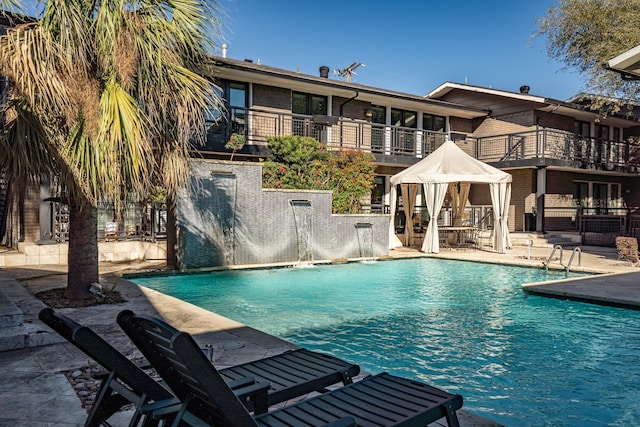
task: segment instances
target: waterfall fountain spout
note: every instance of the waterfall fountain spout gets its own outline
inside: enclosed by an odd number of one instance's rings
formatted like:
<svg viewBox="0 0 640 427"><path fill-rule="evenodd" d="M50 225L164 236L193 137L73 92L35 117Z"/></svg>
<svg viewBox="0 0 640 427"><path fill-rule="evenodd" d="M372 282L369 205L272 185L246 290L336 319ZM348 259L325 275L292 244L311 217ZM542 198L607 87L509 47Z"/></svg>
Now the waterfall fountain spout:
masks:
<svg viewBox="0 0 640 427"><path fill-rule="evenodd" d="M298 249L298 263L309 263L313 261L312 236L312 217L313 215L311 202L308 200L289 200L293 211L296 233L296 238Z"/></svg>

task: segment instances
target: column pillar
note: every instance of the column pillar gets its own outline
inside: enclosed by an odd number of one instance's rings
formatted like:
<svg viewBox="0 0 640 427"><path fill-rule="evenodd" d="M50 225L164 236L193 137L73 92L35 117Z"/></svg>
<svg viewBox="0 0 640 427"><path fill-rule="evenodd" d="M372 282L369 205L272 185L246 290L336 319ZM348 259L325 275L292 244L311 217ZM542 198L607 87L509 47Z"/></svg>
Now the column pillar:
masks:
<svg viewBox="0 0 640 427"><path fill-rule="evenodd" d="M537 168L536 177L536 231L541 233L545 231L544 217L545 207L546 183L546 167Z"/></svg>

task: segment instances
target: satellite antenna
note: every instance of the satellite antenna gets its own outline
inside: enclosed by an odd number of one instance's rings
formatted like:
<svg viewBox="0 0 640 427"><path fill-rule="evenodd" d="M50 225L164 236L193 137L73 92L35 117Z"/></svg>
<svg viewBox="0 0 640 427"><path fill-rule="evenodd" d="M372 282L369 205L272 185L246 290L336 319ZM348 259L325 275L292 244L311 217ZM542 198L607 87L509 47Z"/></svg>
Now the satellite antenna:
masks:
<svg viewBox="0 0 640 427"><path fill-rule="evenodd" d="M334 74L345 78L347 82L351 82L353 77L351 76L356 75L355 70L355 69L359 67L359 66L366 67L366 65L358 62L355 62L343 69L338 69L334 70Z"/></svg>

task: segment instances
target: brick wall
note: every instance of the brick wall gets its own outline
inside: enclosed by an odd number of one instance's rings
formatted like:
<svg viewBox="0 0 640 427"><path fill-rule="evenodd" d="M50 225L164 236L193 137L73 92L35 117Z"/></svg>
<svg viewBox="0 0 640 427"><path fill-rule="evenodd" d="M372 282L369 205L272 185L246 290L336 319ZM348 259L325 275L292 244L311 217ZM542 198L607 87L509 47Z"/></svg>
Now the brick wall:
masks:
<svg viewBox="0 0 640 427"><path fill-rule="evenodd" d="M575 119L572 117L557 114L541 112L536 112L540 126L549 128L562 130L573 133L575 130Z"/></svg>
<svg viewBox="0 0 640 427"><path fill-rule="evenodd" d="M524 213L532 213L532 209L535 204L535 170L531 169L524 169L507 171L512 174L512 189L510 207L509 229L513 232L521 232L524 228ZM469 200L472 205L492 205L490 190L488 184L472 184L470 193Z"/></svg>
<svg viewBox="0 0 640 427"><path fill-rule="evenodd" d="M355 119L360 120L366 120L366 110L371 107L371 103L362 101L355 99L343 105L343 117ZM348 98L334 97L332 99L332 108L333 116L340 116L340 105L348 100Z"/></svg>
<svg viewBox="0 0 640 427"><path fill-rule="evenodd" d="M291 105L292 93L290 89L276 87L257 84L253 84L253 108L261 108L274 109L286 112L291 112Z"/></svg>
<svg viewBox="0 0 640 427"><path fill-rule="evenodd" d="M40 240L40 206L41 202L40 197L40 186L38 185L30 184L26 186L24 193L24 209L23 216L25 232L24 237L24 242L34 242Z"/></svg>
<svg viewBox="0 0 640 427"><path fill-rule="evenodd" d="M473 133L474 129L474 125L473 120L451 116L449 119L449 126L451 132L459 132L469 134Z"/></svg>
<svg viewBox="0 0 640 427"><path fill-rule="evenodd" d="M499 121L510 123L515 125L522 126L528 128L535 126L535 111L531 110L523 111L511 113L504 114L495 116L493 118Z"/></svg>
<svg viewBox="0 0 640 427"><path fill-rule="evenodd" d="M506 134L531 130L531 126L526 126L518 123L514 123L496 118L491 117L485 119L478 127L473 134L474 137L490 136ZM513 118L516 115L509 115Z"/></svg>

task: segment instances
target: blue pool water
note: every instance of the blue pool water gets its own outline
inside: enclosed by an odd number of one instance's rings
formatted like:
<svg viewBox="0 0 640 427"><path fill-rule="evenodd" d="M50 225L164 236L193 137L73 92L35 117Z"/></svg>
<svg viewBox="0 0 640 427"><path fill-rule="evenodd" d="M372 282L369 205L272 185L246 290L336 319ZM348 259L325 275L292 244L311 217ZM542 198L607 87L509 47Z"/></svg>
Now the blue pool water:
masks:
<svg viewBox="0 0 640 427"><path fill-rule="evenodd" d="M307 348L330 353L360 364L364 371L374 373L385 371L422 380L463 396L465 409L509 426L571 426L640 425L640 311L635 311L526 295L519 286L523 283L564 278L564 273L499 265L431 259L412 259L301 268L220 272L206 274L159 276L133 279L136 283L161 291Z"/></svg>

